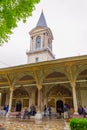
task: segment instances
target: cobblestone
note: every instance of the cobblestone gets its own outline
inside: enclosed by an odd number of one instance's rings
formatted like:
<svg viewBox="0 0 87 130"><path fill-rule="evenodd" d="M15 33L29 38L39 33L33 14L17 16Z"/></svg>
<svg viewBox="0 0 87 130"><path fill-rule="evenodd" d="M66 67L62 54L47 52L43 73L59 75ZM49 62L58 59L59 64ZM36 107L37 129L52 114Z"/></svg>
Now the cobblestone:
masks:
<svg viewBox="0 0 87 130"><path fill-rule="evenodd" d="M23 120L25 119L20 120L22 119L11 118L9 119L4 118L0 118L0 130L64 130L65 124L63 119L56 119L54 118L50 119L46 118L42 120L28 119Z"/></svg>

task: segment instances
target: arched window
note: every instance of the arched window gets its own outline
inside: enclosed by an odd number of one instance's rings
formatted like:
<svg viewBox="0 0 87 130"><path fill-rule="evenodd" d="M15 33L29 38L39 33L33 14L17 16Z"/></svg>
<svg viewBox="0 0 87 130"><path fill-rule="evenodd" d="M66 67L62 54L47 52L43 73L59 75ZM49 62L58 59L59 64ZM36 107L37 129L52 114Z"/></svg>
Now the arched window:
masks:
<svg viewBox="0 0 87 130"><path fill-rule="evenodd" d="M37 37L36 38L36 49L40 49L41 47L41 37L39 36Z"/></svg>

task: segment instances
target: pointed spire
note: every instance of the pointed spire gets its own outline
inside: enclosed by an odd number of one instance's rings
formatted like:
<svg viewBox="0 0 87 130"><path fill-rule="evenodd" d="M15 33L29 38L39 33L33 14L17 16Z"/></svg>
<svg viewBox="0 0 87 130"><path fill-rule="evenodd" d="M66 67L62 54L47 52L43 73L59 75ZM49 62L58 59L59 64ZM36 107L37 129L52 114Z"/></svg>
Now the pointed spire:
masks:
<svg viewBox="0 0 87 130"><path fill-rule="evenodd" d="M38 21L36 27L47 27L47 24L43 13L43 9L42 12Z"/></svg>

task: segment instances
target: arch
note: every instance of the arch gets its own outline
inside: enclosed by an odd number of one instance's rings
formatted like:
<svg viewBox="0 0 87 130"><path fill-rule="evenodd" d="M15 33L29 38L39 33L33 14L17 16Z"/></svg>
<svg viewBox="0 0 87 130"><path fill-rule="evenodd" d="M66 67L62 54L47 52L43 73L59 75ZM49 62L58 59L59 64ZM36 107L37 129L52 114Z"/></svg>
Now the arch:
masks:
<svg viewBox="0 0 87 130"><path fill-rule="evenodd" d="M67 75L66 77L65 73L58 71L52 71L54 70L48 72L45 74L46 75L42 77L43 84L44 83L45 83L47 79L51 79L51 82L53 78L54 80L54 82L63 81L69 81Z"/></svg>
<svg viewBox="0 0 87 130"><path fill-rule="evenodd" d="M25 88L21 87L17 88L16 87L13 93L13 97L17 98L20 97L20 98L23 97L29 97L29 93L27 92Z"/></svg>
<svg viewBox="0 0 87 130"><path fill-rule="evenodd" d="M42 71L42 75L40 77L40 82L43 83L47 76L53 73L59 73L63 75L67 78L67 81L69 81L69 80L66 70L65 72L65 68L59 68L61 67L58 68L57 66L53 66L50 68L44 69L44 71Z"/></svg>
<svg viewBox="0 0 87 130"><path fill-rule="evenodd" d="M29 98L30 96L28 91L23 87L18 87L20 88L15 88L15 90L13 92L12 107L13 112L16 108L17 110L17 103L20 102L21 104L21 108L28 107L29 105Z"/></svg>
<svg viewBox="0 0 87 130"><path fill-rule="evenodd" d="M17 75L14 81L14 85L15 84L19 81L26 80L30 80L28 79L32 80L30 79L35 80L33 74L31 74L28 72L26 73L21 73Z"/></svg>
<svg viewBox="0 0 87 130"><path fill-rule="evenodd" d="M46 97L49 96L49 97L52 96L54 97L60 95L65 97L69 96L68 97L72 95L72 90L71 90L66 87L62 85L59 84L51 87L50 86L46 93Z"/></svg>

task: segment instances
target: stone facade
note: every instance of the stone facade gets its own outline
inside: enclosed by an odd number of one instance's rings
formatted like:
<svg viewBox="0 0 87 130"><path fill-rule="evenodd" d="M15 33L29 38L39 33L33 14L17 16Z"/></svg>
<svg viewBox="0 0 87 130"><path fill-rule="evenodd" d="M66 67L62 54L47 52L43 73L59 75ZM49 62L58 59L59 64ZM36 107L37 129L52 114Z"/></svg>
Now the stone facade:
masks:
<svg viewBox="0 0 87 130"><path fill-rule="evenodd" d="M73 112L77 113L78 109L78 107L81 103L82 106L87 106L87 55L74 57L59 59L55 59L55 58L52 52L52 42L53 38L51 30L48 28L45 20L42 13L40 18L36 27L30 31L31 42L30 43L30 50L27 54L28 60L28 64L19 66L0 69L0 104L2 107L6 104L9 104L9 111L16 110L16 103L21 100L22 106L22 111L26 106L29 110L31 104L34 104L36 108L37 112L39 112L39 114L43 111L43 107L46 103L47 108L50 105L52 108L52 112L57 112L57 109L58 103L64 104L65 103L69 104L73 111ZM41 118L41 115L39 115L39 118ZM42 20L43 18L43 22L41 22Z"/></svg>

